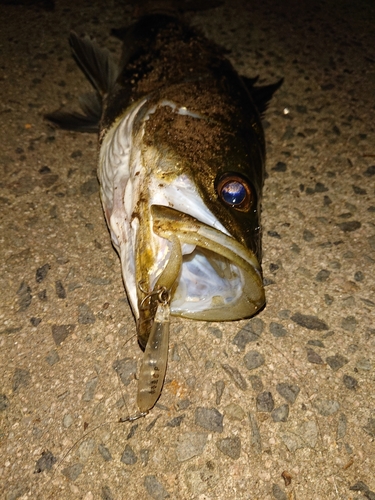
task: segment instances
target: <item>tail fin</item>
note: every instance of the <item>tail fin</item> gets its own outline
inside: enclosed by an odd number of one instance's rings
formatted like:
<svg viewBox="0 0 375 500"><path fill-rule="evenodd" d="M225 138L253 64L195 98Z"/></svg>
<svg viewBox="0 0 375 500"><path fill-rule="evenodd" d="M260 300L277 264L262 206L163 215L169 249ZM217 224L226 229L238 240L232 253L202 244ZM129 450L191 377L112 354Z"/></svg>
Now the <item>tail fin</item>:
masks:
<svg viewBox="0 0 375 500"><path fill-rule="evenodd" d="M58 110L49 114L44 117L61 128L71 130L86 132L98 132L102 111L102 100L104 95L108 93L115 84L118 74L118 68L112 59L110 53L107 49L99 47L96 43L87 36L80 38L75 32L71 32L69 40L73 55L78 65L87 78L95 89L95 93L86 94L78 98L82 112Z"/></svg>

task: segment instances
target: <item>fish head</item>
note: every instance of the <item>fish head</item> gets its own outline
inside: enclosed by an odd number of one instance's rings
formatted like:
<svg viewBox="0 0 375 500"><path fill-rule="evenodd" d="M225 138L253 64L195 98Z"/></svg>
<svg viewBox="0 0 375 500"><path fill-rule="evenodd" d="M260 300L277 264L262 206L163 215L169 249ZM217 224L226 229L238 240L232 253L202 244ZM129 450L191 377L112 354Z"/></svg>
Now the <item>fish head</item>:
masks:
<svg viewBox="0 0 375 500"><path fill-rule="evenodd" d="M153 100L145 99L134 106L114 131L107 134L102 143L100 167L102 201L114 244L120 254L124 281L130 302L137 321L137 331L140 344L145 348L158 303L168 301L172 315L193 319L211 321L223 321L236 320L252 316L264 305L265 300L260 263L260 196L263 179L264 152L260 125L258 121L233 131L233 124L229 124L218 117L183 106L168 98Z"/></svg>

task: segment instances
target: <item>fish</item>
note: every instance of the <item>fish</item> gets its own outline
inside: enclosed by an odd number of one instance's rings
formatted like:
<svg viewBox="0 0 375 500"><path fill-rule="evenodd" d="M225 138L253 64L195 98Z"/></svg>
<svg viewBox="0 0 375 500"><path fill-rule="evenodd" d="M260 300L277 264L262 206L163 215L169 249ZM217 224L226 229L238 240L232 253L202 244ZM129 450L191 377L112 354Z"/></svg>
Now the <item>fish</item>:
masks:
<svg viewBox="0 0 375 500"><path fill-rule="evenodd" d="M272 96L282 83L282 79L269 85L257 86L258 77L250 78L239 75L226 56L225 50L185 22L180 16L166 12L153 12L142 16L121 32L123 46L120 61L116 63L109 51L87 36L80 37L72 31L69 40L73 56L95 91L80 97L80 111L58 110L45 116L49 121L63 129L99 133L98 174L101 202L113 245L120 257L123 280L131 308L135 317L138 341L144 353L138 381L137 405L141 416L146 415L153 407L161 394L167 366L171 316L204 321L233 321L251 317L264 307L265 299L261 265L261 196L265 173L265 140L261 119Z"/></svg>

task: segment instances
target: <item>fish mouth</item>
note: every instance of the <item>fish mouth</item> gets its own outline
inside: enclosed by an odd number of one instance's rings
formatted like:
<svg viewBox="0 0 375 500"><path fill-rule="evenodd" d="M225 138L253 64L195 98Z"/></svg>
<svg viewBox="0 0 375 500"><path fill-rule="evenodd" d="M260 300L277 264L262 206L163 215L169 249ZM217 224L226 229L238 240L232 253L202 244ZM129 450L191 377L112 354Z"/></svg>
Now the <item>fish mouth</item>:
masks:
<svg viewBox="0 0 375 500"><path fill-rule="evenodd" d="M198 320L211 321L224 321L237 320L252 316L265 304L265 298L260 265L255 254L233 238L187 214L166 206L158 205L151 205L150 210L153 232L159 241L159 247L166 249L165 256L157 268L162 269L152 286L153 291L167 290L170 298L170 311L172 315ZM141 296L139 302L140 324L144 315L150 316L150 305L145 307L145 297Z"/></svg>

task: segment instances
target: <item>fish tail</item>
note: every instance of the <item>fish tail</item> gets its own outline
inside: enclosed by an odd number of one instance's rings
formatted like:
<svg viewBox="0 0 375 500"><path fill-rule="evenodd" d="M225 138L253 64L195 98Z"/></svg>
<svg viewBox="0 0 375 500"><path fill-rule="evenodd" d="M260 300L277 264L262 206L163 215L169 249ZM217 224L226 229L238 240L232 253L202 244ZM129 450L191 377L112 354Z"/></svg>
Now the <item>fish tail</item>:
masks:
<svg viewBox="0 0 375 500"><path fill-rule="evenodd" d="M98 132L102 113L102 105L103 97L110 92L116 81L118 74L118 66L112 59L110 53L107 49L99 47L96 42L92 40L87 36L81 38L75 32L71 32L69 40L73 55L78 65L95 90L95 92L82 95L79 99L79 102L82 112L58 110L46 115L44 117L62 129L74 130L84 132Z"/></svg>

